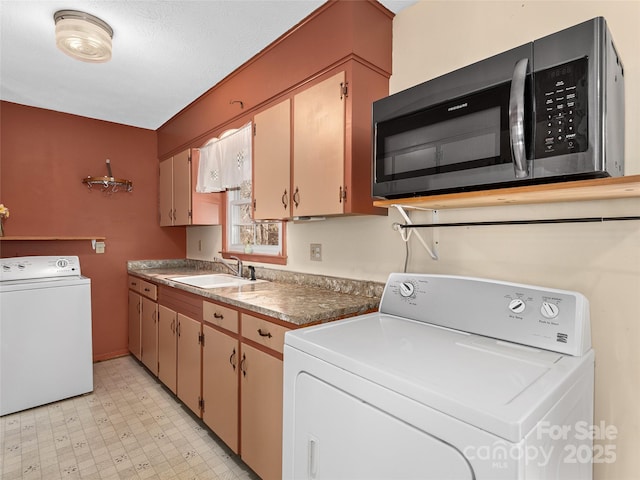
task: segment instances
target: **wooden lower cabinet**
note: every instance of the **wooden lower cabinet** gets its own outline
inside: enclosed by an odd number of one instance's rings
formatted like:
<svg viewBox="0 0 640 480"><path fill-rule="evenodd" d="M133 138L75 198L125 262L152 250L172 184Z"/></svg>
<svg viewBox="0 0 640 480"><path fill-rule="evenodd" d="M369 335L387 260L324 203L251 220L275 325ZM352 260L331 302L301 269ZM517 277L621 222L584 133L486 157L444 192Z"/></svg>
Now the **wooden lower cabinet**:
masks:
<svg viewBox="0 0 640 480"><path fill-rule="evenodd" d="M213 328L205 324L203 330L205 340L203 350L203 413L202 417L205 424L211 428L227 445L234 453L238 453L238 387L239 343L238 339Z"/></svg>
<svg viewBox="0 0 640 480"><path fill-rule="evenodd" d="M177 317L178 324L177 331L178 336L177 345L177 386L176 393L178 397L189 408L200 417L201 383L201 322L188 317L178 312Z"/></svg>
<svg viewBox="0 0 640 480"><path fill-rule="evenodd" d="M157 345L158 347L157 326L158 306L156 302L146 297L142 297L141 308L141 362L157 377L158 369Z"/></svg>
<svg viewBox="0 0 640 480"><path fill-rule="evenodd" d="M177 381L177 313L173 310L163 305L158 305L158 379L175 394Z"/></svg>
<svg viewBox="0 0 640 480"><path fill-rule="evenodd" d="M131 354L139 360L141 360L141 317L142 298L140 294L130 290L128 292L128 347Z"/></svg>
<svg viewBox="0 0 640 480"><path fill-rule="evenodd" d="M197 296L162 286L158 296L152 285L147 283L140 288L140 292L129 289L129 347L132 354L138 358L190 409L252 469L264 480L281 479L282 435L283 342L287 327L262 317L244 313L227 305L201 300Z"/></svg>
<svg viewBox="0 0 640 480"><path fill-rule="evenodd" d="M241 407L240 417L241 427L241 459L264 480L274 480L281 479L282 473L282 412L283 378L283 362L278 358L242 342L241 348L240 373Z"/></svg>

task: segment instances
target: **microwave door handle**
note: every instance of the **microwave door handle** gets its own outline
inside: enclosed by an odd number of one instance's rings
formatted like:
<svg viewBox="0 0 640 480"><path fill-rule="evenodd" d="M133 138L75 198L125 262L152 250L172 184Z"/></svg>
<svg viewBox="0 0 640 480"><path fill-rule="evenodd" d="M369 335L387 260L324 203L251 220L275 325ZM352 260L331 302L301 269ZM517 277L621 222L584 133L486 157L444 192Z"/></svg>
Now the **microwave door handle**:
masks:
<svg viewBox="0 0 640 480"><path fill-rule="evenodd" d="M509 119L510 141L515 174L516 178L524 178L528 176L526 155L525 148L525 130L524 126L525 104L525 85L528 62L528 57L517 61L514 71L510 90L509 111Z"/></svg>

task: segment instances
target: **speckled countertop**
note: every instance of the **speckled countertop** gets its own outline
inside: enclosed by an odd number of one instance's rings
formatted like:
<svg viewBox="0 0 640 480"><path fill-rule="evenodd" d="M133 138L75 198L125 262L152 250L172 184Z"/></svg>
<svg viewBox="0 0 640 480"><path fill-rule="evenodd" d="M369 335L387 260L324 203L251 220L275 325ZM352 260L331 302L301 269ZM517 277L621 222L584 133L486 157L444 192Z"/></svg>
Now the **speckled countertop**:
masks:
<svg viewBox="0 0 640 480"><path fill-rule="evenodd" d="M128 261L128 272L147 280L172 287L239 308L273 317L300 327L311 323L327 321L377 310L384 283L359 281L261 268L256 268L256 277L268 281L236 287L199 288L172 281L170 277L217 273L229 273L219 263L190 260L161 260L147 261Z"/></svg>

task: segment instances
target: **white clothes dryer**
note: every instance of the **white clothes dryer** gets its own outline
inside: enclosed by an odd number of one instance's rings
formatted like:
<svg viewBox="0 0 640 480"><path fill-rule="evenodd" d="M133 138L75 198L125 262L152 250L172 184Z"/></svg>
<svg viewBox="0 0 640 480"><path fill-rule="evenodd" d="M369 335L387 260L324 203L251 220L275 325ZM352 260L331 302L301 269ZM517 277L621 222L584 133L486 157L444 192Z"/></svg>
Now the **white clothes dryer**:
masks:
<svg viewBox="0 0 640 480"><path fill-rule="evenodd" d="M518 479L592 479L592 439L584 433L593 423L594 352L591 348L588 301L580 293L476 278L412 274L390 274L382 297L379 312L289 332L285 335L284 370L283 479Z"/></svg>

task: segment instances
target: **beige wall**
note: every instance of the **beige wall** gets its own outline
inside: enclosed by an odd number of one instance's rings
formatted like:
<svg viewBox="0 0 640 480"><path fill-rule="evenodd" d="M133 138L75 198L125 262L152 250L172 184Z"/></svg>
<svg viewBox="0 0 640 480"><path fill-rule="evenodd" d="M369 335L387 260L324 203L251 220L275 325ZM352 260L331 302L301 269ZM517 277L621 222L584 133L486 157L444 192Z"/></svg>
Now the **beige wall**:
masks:
<svg viewBox="0 0 640 480"><path fill-rule="evenodd" d="M640 440L640 221L587 224L454 228L437 230L439 260L432 260L413 238L409 243L408 271L478 276L580 291L590 299L593 343L596 353L595 421L618 427L617 439L601 443L615 445L616 459L615 463L595 465L595 479L637 480ZM393 93L456 68L598 15L605 16L625 65L627 109L626 175L640 174L640 1L567 2L515 1L494 2L476 1L423 1L400 12L394 20L393 74L390 86ZM299 224L288 223L288 270L383 281L390 272L404 269L405 246L391 225L402 220L395 211L387 217L351 217ZM639 215L640 199L529 206L493 207L439 212L440 222L616 215ZM188 228L188 257L209 259L220 248L219 227ZM323 262L310 262L309 243L322 243ZM428 221L431 214L412 212L413 221ZM433 232L422 230L428 240ZM202 239L203 251L196 249Z"/></svg>

